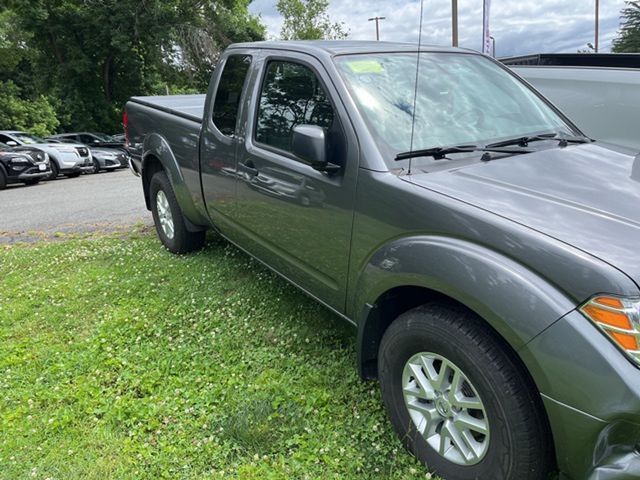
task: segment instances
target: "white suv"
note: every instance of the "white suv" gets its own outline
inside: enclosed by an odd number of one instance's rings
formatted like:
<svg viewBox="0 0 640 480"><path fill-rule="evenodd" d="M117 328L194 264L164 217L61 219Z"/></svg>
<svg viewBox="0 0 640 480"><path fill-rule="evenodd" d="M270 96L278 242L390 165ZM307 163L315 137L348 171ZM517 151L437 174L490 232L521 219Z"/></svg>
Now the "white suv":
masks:
<svg viewBox="0 0 640 480"><path fill-rule="evenodd" d="M50 159L51 173L50 179L56 179L60 173L70 177L77 177L84 171L90 171L94 168L93 161L89 148L82 144L54 143L49 143L45 140L25 132L17 131L0 131L0 142L12 146L27 145L31 147L42 151L48 154Z"/></svg>

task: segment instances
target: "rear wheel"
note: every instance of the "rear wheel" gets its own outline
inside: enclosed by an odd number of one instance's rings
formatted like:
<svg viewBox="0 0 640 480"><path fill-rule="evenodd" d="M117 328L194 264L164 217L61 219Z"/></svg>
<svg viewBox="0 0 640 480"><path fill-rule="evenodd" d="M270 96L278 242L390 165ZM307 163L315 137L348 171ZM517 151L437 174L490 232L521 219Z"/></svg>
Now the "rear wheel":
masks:
<svg viewBox="0 0 640 480"><path fill-rule="evenodd" d="M461 307L440 305L434 303L414 309L400 316L385 332L380 347L378 365L383 398L393 426L407 448L421 461L437 474L449 480L495 479L539 480L547 478L552 460L548 427L539 396L528 377L502 343L477 316Z"/></svg>
<svg viewBox="0 0 640 480"><path fill-rule="evenodd" d="M159 171L152 177L150 184L150 202L155 225L158 236L165 247L173 253L185 253L202 248L205 238L206 231L192 232L187 229L185 220L174 193L173 189L165 172Z"/></svg>
<svg viewBox="0 0 640 480"><path fill-rule="evenodd" d="M7 179L3 170L1 168L0 170L0 190L2 190L6 188L7 183Z"/></svg>

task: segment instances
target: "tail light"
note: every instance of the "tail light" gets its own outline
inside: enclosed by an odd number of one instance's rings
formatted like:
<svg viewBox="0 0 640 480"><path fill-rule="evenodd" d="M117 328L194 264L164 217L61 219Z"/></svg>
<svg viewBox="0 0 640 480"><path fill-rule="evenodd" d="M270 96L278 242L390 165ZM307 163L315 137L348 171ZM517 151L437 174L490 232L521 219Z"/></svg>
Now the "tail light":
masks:
<svg viewBox="0 0 640 480"><path fill-rule="evenodd" d="M125 148L128 148L130 143L129 137L128 126L128 114L126 110L125 110L123 114L123 126L125 138Z"/></svg>

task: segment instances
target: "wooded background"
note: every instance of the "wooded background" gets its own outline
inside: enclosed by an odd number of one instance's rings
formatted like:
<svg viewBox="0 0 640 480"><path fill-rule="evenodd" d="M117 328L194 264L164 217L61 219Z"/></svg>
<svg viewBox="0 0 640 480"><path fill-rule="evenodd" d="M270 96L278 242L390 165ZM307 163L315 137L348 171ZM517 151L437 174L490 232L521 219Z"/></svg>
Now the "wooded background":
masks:
<svg viewBox="0 0 640 480"><path fill-rule="evenodd" d="M215 63L222 50L230 43L265 39L266 31L259 18L250 14L248 8L250 0L0 0L0 129L19 129L42 135L56 132L85 130L112 133L122 132L121 119L124 103L133 95L193 93L205 91ZM327 14L328 0L277 0L277 10L284 17L281 39L345 38L348 32L344 24L331 22ZM640 52L640 0L625 2L619 34L613 45L613 52Z"/></svg>

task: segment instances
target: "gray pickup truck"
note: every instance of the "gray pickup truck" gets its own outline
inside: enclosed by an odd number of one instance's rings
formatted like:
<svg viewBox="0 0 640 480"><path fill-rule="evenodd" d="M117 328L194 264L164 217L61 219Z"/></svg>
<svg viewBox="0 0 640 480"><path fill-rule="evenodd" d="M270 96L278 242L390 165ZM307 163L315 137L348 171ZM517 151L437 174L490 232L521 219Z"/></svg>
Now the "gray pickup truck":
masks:
<svg viewBox="0 0 640 480"><path fill-rule="evenodd" d="M548 101L498 62L468 50L428 47L386 42L270 42L232 45L222 54L206 96L134 97L127 103L124 121L132 158L131 169L138 174L161 241L171 252L182 253L202 247L207 229L215 230L357 328L358 365L362 378L379 380L388 415L403 444L432 471L449 480L543 480L555 471L575 480L640 478L640 162L632 150L589 139Z"/></svg>

